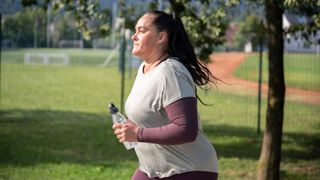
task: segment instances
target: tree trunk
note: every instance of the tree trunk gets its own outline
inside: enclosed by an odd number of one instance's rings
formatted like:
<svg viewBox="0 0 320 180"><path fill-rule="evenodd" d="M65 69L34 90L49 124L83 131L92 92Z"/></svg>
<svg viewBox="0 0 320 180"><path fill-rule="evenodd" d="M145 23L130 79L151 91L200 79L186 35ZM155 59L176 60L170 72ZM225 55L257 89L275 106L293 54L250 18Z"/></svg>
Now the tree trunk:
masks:
<svg viewBox="0 0 320 180"><path fill-rule="evenodd" d="M263 142L260 157L257 172L257 180L275 180L279 179L281 156L282 131L285 96L285 88L283 64L283 31L282 26L283 4L283 0L265 0L265 4L267 23L268 46L269 72L269 79L268 102L266 122L266 128L264 134Z"/></svg>

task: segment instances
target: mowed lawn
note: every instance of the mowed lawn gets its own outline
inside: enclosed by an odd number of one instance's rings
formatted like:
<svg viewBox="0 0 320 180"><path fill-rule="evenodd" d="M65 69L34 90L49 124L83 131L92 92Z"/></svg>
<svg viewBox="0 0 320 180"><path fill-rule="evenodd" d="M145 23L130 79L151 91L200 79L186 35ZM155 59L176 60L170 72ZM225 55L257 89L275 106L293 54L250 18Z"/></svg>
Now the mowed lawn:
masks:
<svg viewBox="0 0 320 180"><path fill-rule="evenodd" d="M91 62L89 56L81 63L68 66L45 65L24 65L19 58L14 62L4 59L1 68L0 164L0 179L103 179L118 180L129 179L138 165L134 151L128 151L115 139L111 126L111 119L108 113L107 105L110 101L120 106L120 74L116 65L102 68L92 63L85 67L86 60ZM214 105L209 106L199 105L200 117L202 121L204 130L215 147L218 154L220 179L255 179L257 165L259 156L263 133L256 134L257 99L253 97L228 94L215 89L205 92L199 89L201 100ZM282 150L281 179L317 179L320 174L319 144L320 138L319 106L287 102L285 109L284 130ZM131 77L126 72L125 95L127 97L134 79L135 69ZM264 128L266 102L263 98L262 115L262 131ZM78 56L86 57L86 52L72 50ZM100 64L106 58L102 55L95 60Z"/></svg>
<svg viewBox="0 0 320 180"><path fill-rule="evenodd" d="M320 91L320 55L314 54L284 53L284 66L285 82L287 87L291 87L309 90ZM236 71L235 75L245 79L251 80L256 82L258 81L259 65L259 54L252 54L242 63ZM262 81L267 84L268 81L268 63L267 54L265 53L263 54L262 73Z"/></svg>

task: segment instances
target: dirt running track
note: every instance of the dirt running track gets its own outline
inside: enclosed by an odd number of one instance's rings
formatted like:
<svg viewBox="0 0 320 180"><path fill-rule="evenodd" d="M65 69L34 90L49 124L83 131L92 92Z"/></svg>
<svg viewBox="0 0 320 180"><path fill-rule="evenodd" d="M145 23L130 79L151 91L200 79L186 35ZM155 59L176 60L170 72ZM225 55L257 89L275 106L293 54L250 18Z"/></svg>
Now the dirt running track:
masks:
<svg viewBox="0 0 320 180"><path fill-rule="evenodd" d="M253 95L258 95L258 83L256 82L245 80L234 76L233 73L236 69L246 58L247 54L243 53L233 52L228 53L216 53L210 56L211 61L208 65L209 69L213 72L213 74L227 83L228 84L220 83L219 82L218 89L221 90L238 94ZM293 101L297 101L316 105L320 105L320 91L312 91L294 88L286 87L286 100ZM267 95L268 88L267 84L262 83L262 96L266 97Z"/></svg>

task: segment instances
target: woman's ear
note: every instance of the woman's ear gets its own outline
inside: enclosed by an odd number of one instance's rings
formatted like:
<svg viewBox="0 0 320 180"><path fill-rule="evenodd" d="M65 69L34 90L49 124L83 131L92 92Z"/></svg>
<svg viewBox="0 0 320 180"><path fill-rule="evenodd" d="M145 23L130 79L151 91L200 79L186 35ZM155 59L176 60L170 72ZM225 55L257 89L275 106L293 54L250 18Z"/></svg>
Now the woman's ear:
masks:
<svg viewBox="0 0 320 180"><path fill-rule="evenodd" d="M168 34L165 32L160 32L158 36L158 42L160 43L164 43L168 41Z"/></svg>

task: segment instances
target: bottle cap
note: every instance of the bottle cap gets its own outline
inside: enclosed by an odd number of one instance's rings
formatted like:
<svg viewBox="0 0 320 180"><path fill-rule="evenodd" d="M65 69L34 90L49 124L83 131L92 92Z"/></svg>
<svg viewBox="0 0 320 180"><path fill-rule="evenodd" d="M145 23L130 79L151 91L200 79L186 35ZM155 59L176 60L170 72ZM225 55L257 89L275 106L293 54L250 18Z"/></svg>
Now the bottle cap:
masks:
<svg viewBox="0 0 320 180"><path fill-rule="evenodd" d="M112 103L110 103L109 106L109 110L111 114L117 113L119 111L117 107Z"/></svg>

